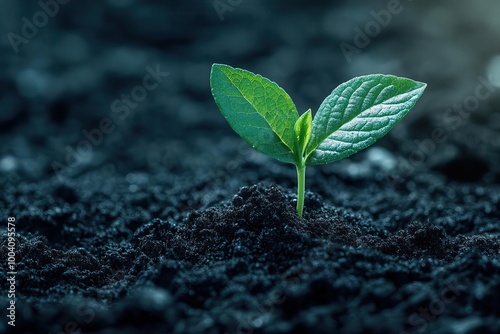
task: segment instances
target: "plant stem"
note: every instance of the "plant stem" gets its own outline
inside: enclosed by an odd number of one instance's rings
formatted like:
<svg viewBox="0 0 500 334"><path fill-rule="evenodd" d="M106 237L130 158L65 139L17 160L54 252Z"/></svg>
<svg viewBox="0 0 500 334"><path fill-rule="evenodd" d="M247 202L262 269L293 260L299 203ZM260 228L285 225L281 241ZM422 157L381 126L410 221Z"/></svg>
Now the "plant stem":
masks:
<svg viewBox="0 0 500 334"><path fill-rule="evenodd" d="M297 212L299 217L302 217L303 211L304 202L305 184L305 172L306 168L305 164L301 163L296 166L297 168L297 177L298 181L297 192Z"/></svg>

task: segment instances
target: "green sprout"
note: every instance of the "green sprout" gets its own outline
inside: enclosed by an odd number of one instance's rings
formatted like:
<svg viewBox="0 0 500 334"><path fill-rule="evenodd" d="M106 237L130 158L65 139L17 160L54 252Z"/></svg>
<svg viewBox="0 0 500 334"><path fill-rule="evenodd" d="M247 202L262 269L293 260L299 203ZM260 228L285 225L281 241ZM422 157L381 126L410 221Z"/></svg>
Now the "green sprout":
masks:
<svg viewBox="0 0 500 334"><path fill-rule="evenodd" d="M297 211L299 217L303 214L306 166L312 165L327 164L345 158L371 145L390 131L396 123L402 119L416 103L426 88L426 84L409 79L390 75L375 74L357 77L339 85L321 104L313 120L311 108L299 117L296 107L287 93L273 81L245 70L214 63L211 70L210 81L213 97L221 112L235 132L256 150L276 159L296 166L298 180Z"/></svg>

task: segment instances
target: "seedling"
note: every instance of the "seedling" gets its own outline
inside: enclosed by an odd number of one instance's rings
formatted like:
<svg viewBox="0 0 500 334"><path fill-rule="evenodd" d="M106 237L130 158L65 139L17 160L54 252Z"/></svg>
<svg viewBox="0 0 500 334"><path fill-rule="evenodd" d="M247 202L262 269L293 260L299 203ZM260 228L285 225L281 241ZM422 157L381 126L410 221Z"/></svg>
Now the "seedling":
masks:
<svg viewBox="0 0 500 334"><path fill-rule="evenodd" d="M320 106L313 120L311 108L299 117L296 107L287 93L275 83L266 78L248 71L220 64L213 64L210 79L213 97L220 110L234 131L255 149L271 157L296 166L298 180L297 211L299 217L303 214L306 166L330 163L347 157L371 145L377 140L389 132L395 124L403 118L415 104L426 88L426 84L409 79L388 75L376 74L356 77L336 87Z"/></svg>

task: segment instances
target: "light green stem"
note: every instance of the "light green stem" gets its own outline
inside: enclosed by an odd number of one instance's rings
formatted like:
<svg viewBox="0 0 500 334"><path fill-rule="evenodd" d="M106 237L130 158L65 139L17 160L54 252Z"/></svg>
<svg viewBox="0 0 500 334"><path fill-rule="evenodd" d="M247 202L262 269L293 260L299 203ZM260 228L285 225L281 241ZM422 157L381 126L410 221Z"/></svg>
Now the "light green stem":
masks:
<svg viewBox="0 0 500 334"><path fill-rule="evenodd" d="M297 167L298 188L297 189L297 212L299 217L302 217L303 213L304 200L305 186L305 172L306 168L305 164L298 164Z"/></svg>

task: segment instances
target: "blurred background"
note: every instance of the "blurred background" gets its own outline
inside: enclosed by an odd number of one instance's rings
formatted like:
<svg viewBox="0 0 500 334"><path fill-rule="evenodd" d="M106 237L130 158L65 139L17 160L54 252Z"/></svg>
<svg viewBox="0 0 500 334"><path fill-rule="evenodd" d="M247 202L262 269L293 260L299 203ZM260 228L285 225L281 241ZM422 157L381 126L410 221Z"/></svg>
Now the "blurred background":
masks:
<svg viewBox="0 0 500 334"><path fill-rule="evenodd" d="M494 0L460 1L262 1L243 0L171 1L108 0L99 1L53 0L2 0L0 4L0 169L4 188L25 181L74 179L93 171L122 176L130 183L138 182L144 173L156 174L166 170L177 176L190 173L202 178L228 167L227 159L249 172L262 163L278 173L284 167L293 176L293 169L251 152L232 131L218 111L210 93L209 76L211 63L225 63L261 74L275 81L288 92L301 113L311 107L314 112L335 86L354 76L373 73L395 74L428 83L428 88L414 110L374 149L365 151L352 158L354 162L369 159L385 171L383 177L399 183L421 170L437 171L451 180L471 182L499 182L500 109L500 3ZM352 176L362 173L362 164L347 162L331 167ZM252 164L245 160L252 154Z"/></svg>

